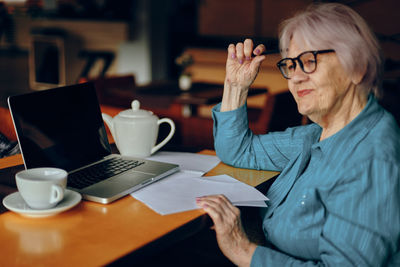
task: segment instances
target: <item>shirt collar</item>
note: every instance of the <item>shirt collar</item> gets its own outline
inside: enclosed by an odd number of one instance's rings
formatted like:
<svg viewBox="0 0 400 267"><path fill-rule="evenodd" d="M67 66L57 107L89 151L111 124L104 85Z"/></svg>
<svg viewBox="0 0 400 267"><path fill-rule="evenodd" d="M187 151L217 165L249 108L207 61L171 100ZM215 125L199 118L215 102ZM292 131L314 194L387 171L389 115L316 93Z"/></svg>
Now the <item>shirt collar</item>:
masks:
<svg viewBox="0 0 400 267"><path fill-rule="evenodd" d="M348 149L352 149L355 144L365 136L378 121L383 115L383 110L373 95L371 94L368 99L367 103L363 110L348 124L342 129L338 132L331 136L319 142L318 143L322 129L316 138L315 142L312 146L313 149L319 147L323 153L329 153L331 149L334 149L336 144L341 143L348 143Z"/></svg>

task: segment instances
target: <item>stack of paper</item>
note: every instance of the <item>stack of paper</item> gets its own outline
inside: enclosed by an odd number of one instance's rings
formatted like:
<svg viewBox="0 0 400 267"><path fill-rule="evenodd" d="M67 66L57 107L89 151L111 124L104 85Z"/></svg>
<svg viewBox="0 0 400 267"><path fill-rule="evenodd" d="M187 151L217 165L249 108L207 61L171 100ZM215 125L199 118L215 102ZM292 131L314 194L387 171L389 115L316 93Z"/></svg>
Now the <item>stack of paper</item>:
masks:
<svg viewBox="0 0 400 267"><path fill-rule="evenodd" d="M209 195L224 194L234 205L241 206L252 206L267 207L265 201L268 200L264 195L253 187L243 183L227 175L223 175L210 177L200 177L183 172L171 176L137 191L131 194L133 197L141 201L154 210L162 215L196 209L200 208L196 204L196 197Z"/></svg>
<svg viewBox="0 0 400 267"><path fill-rule="evenodd" d="M264 195L253 187L239 181L227 175L204 177L200 176L217 165L220 161L217 157L213 156L186 153L168 152L162 152L150 157L150 159L179 164L181 167L181 171L153 184L139 190L131 194L135 198L139 200L157 212L163 215L200 208L196 204L196 197L209 195L224 194L235 206L250 206L267 207L265 201L269 200Z"/></svg>
<svg viewBox="0 0 400 267"><path fill-rule="evenodd" d="M205 155L194 153L178 152L174 152L160 151L150 157L146 158L151 160L164 162L168 163L177 164L180 166L181 171L197 173L201 176L213 168L220 163L220 159L218 157L210 155Z"/></svg>

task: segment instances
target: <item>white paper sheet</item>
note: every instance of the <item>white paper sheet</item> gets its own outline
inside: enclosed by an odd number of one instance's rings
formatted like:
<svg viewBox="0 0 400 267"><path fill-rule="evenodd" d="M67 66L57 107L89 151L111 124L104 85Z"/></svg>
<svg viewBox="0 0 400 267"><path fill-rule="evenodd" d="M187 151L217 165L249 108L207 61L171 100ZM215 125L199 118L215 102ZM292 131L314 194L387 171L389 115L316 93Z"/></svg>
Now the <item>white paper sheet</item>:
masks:
<svg viewBox="0 0 400 267"><path fill-rule="evenodd" d="M180 169L187 172L192 172L196 173L201 176L202 175L209 171L213 168L220 163L220 159L218 157L210 155L204 155L196 153L174 152L160 151L153 155L147 158L147 159L164 162L176 164L180 164Z"/></svg>
<svg viewBox="0 0 400 267"><path fill-rule="evenodd" d="M196 204L195 197L218 194L224 194L234 205L241 206L250 206L267 207L265 201L268 200L263 194L253 187L243 183L227 175L223 175L207 177L201 177L197 176L193 173L179 172L137 191L131 194L135 198L144 203L158 213L163 215L200 208Z"/></svg>

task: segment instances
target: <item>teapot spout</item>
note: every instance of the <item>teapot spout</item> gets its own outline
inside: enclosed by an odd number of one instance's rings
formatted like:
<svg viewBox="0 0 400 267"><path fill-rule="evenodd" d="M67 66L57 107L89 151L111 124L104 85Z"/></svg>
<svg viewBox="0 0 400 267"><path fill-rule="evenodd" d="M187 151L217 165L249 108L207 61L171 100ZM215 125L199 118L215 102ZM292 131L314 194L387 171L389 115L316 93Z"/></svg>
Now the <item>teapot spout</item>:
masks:
<svg viewBox="0 0 400 267"><path fill-rule="evenodd" d="M116 142L116 137L113 125L113 119L110 115L103 113L102 112L102 117L109 129L112 135L112 136Z"/></svg>

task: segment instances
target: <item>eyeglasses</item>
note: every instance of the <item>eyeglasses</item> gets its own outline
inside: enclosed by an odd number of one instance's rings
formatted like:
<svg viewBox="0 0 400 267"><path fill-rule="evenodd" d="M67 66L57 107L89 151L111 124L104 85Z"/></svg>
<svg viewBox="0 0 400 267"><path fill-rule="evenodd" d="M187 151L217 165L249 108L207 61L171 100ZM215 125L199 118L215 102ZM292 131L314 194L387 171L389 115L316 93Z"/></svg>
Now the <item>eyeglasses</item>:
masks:
<svg viewBox="0 0 400 267"><path fill-rule="evenodd" d="M277 64L277 65L285 79L291 79L295 73L296 67L297 66L296 61L298 62L303 72L309 74L313 73L316 70L317 66L317 55L320 54L326 53L335 52L334 50L330 49L329 50L307 51L304 52L295 58L285 58L280 60Z"/></svg>

